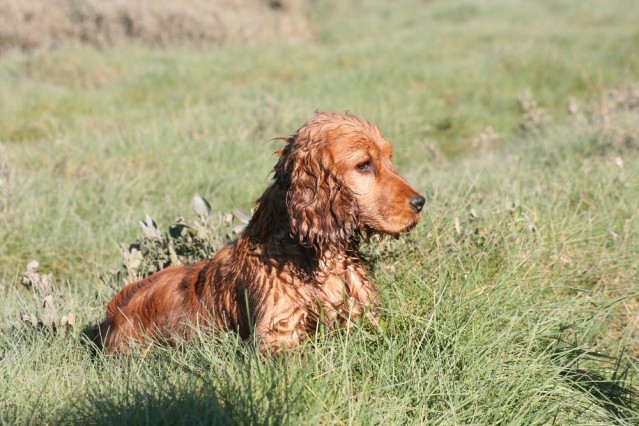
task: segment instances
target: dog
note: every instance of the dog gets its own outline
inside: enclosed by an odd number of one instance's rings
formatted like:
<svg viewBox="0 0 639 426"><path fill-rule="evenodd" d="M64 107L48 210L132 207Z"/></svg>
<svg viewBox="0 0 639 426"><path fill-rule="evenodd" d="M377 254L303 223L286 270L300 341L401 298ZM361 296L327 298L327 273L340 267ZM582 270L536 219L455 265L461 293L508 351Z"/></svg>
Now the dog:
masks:
<svg viewBox="0 0 639 426"><path fill-rule="evenodd" d="M334 113L318 112L290 137L281 139L287 143L279 153L272 183L259 199L251 219L239 238L221 249L213 258L190 265L172 266L124 287L107 305L105 320L98 326L103 346L108 353L126 353L135 342L158 341L172 343L188 338L195 326L207 329L235 330L243 338L254 337L261 352L276 353L296 345L319 327L349 326L363 318L377 325L380 302L377 289L371 281L358 248L361 240L375 234L397 235L412 230L420 221L425 200L394 168L391 162L392 147L376 126L351 113Z"/></svg>

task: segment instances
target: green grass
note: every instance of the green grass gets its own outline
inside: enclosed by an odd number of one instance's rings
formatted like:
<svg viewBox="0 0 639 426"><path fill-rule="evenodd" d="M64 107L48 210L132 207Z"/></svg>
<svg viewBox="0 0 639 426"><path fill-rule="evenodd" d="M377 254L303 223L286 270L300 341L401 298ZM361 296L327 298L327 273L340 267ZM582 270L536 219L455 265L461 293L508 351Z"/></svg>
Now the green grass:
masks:
<svg viewBox="0 0 639 426"><path fill-rule="evenodd" d="M259 47L232 46L213 50L150 50L139 47L115 50L64 50L0 59L0 423L152 424L235 423L270 424L441 424L602 424L639 422L637 391L639 348L639 225L639 107L616 108L608 90L639 84L633 71L639 68L639 3L619 0L590 5L575 1L359 2L319 3L312 8L317 41L305 45L283 43ZM119 360L93 353L80 334L99 321L112 290L100 280L121 262L118 246L140 236L139 222L148 212L165 229L176 216L189 216L193 193L205 195L215 210L248 209L266 187L280 142L271 139L290 134L316 110L351 110L377 123L395 146L395 165L409 181L429 195L424 223L402 239L376 241L366 248L385 303L381 333L363 326L333 334L322 333L293 353L272 361L258 357L252 344L229 334L204 335L176 349L165 348ZM20 326L20 314L41 309L21 284L21 275L30 259L37 259L43 272L52 272L60 288L59 307L78 316L75 330L64 338ZM517 96L529 88L553 122L538 131L521 131ZM472 141L489 125L501 136L485 150L473 147ZM571 116L565 111L569 96L577 99L581 115Z"/></svg>

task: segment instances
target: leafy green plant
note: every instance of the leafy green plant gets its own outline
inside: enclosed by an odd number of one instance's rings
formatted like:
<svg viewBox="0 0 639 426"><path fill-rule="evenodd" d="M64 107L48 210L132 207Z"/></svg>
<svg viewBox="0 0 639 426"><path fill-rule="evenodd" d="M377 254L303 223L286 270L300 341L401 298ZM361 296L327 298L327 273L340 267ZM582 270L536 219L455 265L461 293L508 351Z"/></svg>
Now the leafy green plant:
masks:
<svg viewBox="0 0 639 426"><path fill-rule="evenodd" d="M229 242L239 234L250 219L250 215L236 208L233 212L224 212L214 213L209 202L196 193L193 199L193 210L197 217L189 220L179 217L169 226L167 231L161 231L156 222L148 215L140 223L144 236L130 244L121 246L123 260L123 264L119 274L126 273L126 278L130 282L147 276L171 265L189 264L212 257L221 247Z"/></svg>

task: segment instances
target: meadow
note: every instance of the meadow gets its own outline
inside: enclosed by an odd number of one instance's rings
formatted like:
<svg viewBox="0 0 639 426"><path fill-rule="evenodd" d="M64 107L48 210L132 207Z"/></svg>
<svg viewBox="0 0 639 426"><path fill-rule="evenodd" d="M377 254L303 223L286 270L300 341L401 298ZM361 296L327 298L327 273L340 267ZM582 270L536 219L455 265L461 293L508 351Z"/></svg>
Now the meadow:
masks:
<svg viewBox="0 0 639 426"><path fill-rule="evenodd" d="M639 2L624 0L591 3L573 0L507 1L308 1L312 40L204 47L69 47L0 56L0 424L639 424L639 135ZM381 331L362 324L348 331L322 332L296 350L272 360L260 356L253 345L230 333L201 334L176 348L164 347L122 358L108 357L92 346L85 334L103 318L105 304L132 272L123 265L123 253L133 241L149 242L138 222L150 215L164 234L177 216L193 220L192 199L199 193L211 203L215 216L238 209L249 211L270 180L280 137L292 134L315 110L352 111L377 124L395 147L394 162L399 172L428 196L423 223L401 239L378 238L363 247L384 302ZM230 231L221 218L211 226L208 250L222 245ZM48 302L33 283L52 280ZM41 276L26 267L36 258Z"/></svg>

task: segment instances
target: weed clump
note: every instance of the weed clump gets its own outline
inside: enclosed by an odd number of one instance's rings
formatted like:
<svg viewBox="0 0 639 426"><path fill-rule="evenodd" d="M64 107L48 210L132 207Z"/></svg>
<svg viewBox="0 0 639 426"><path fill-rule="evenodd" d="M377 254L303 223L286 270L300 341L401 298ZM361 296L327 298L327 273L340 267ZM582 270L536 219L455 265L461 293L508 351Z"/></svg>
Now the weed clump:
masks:
<svg viewBox="0 0 639 426"><path fill-rule="evenodd" d="M12 171L6 158L7 158L6 150L2 144L0 144L0 158L2 158L0 161L0 213L6 213L9 209L9 201L11 193L10 192L12 176Z"/></svg>
<svg viewBox="0 0 639 426"><path fill-rule="evenodd" d="M501 140L501 136L494 130L492 126L487 126L478 136L472 139L471 145L475 151L485 152L490 150L494 147L498 145Z"/></svg>
<svg viewBox="0 0 639 426"><path fill-rule="evenodd" d="M52 274L43 274L36 271L40 263L34 260L28 264L22 279L22 284L27 288L32 291L33 297L33 304L28 310L21 313L21 319L24 326L30 329L37 330L45 330L55 335L64 336L69 332L73 330L75 326L75 313L71 310L61 316L60 311L64 311L67 306L62 296L62 294L55 285Z"/></svg>
<svg viewBox="0 0 639 426"><path fill-rule="evenodd" d="M525 133L534 133L539 131L546 127L552 121L545 109L539 106L537 101L530 90L526 90L517 98L520 109L523 115L519 123L519 128Z"/></svg>
<svg viewBox="0 0 639 426"><path fill-rule="evenodd" d="M593 121L599 122L601 130L599 138L599 145L604 149L613 150L622 153L631 150L639 149L639 128L636 124L639 117L639 89L635 89L631 87L622 87L617 89L608 91L602 95L598 108L592 113Z"/></svg>
<svg viewBox="0 0 639 426"><path fill-rule="evenodd" d="M210 204L207 200L196 194L193 199L193 210L197 217L189 220L179 216L166 232L161 231L156 222L148 214L144 221L140 221L144 236L130 244L121 246L123 263L120 268L113 274L117 280L102 280L114 282L111 286L120 286L122 278L129 282L143 278L169 266L174 265L188 264L212 257L219 249L241 232L250 219L250 215L238 209L231 212L225 212L213 213Z"/></svg>

